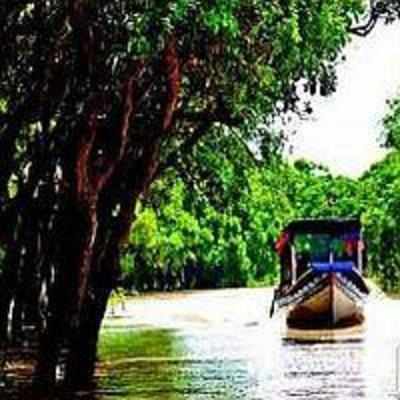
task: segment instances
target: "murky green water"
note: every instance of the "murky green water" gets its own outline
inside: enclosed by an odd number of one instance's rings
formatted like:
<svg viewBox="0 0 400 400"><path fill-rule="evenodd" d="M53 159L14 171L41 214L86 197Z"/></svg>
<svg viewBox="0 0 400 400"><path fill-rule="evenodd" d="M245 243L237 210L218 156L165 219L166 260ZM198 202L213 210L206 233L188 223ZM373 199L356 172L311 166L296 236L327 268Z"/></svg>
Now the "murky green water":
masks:
<svg viewBox="0 0 400 400"><path fill-rule="evenodd" d="M226 291L195 293L189 295L153 298L149 297L129 305L124 314L132 319L111 320L103 331L101 349L102 362L100 373L107 371L107 375L99 377L99 389L104 391L97 399L173 400L234 399L367 399L374 400L395 398L395 350L400 341L400 302L386 299L372 300L367 307L367 330L362 340L339 343L322 343L304 344L282 340L279 318L269 320L265 312L271 291L257 290ZM146 325L139 328L132 327L140 321ZM157 317L157 309L161 316Z"/></svg>
<svg viewBox="0 0 400 400"><path fill-rule="evenodd" d="M365 334L361 340L335 343L300 343L283 339L280 318L269 319L267 313L272 290L257 290L199 291L191 294L146 296L127 303L125 309L116 309L117 317L107 319L101 335L100 359L97 377L97 391L67 396L68 400L86 399L91 400L248 400L306 400L357 399L380 400L400 398L395 392L395 349L400 343L400 300L381 299L372 298L367 308L367 324Z"/></svg>

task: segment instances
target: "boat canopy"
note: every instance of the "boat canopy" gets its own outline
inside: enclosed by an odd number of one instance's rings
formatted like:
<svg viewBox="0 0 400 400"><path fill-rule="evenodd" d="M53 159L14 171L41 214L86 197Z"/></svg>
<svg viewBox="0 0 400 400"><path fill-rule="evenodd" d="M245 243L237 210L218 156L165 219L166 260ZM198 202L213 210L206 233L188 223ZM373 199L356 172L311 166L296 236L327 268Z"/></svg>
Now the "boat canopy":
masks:
<svg viewBox="0 0 400 400"><path fill-rule="evenodd" d="M366 261L364 244L362 238L361 225L360 220L355 218L347 219L330 218L328 219L305 219L292 221L282 232L275 245L281 261L281 283L294 283L297 279L310 269L322 273L327 271L342 272L351 271L355 268L361 272Z"/></svg>
<svg viewBox="0 0 400 400"><path fill-rule="evenodd" d="M291 236L298 234L303 234L307 233L312 234L325 234L323 233L338 235L348 233L353 233L360 232L361 228L361 224L359 219L344 219L333 218L329 219L310 219L294 220L283 230Z"/></svg>
<svg viewBox="0 0 400 400"><path fill-rule="evenodd" d="M294 238L298 235L310 234L311 235L317 235L326 234L336 236L346 235L348 238L352 238L353 240L357 240L361 239L361 224L360 220L355 218L349 219L330 218L328 219L304 219L292 221L282 232L275 245L276 250L281 256L289 244L293 242Z"/></svg>

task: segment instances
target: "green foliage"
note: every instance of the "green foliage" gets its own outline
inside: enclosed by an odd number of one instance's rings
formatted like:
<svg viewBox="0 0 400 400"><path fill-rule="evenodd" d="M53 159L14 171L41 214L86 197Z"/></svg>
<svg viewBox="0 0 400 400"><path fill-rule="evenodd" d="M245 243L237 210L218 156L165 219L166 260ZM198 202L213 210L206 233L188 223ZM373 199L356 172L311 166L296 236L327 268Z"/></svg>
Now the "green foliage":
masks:
<svg viewBox="0 0 400 400"><path fill-rule="evenodd" d="M396 151L387 156L385 160L375 165L362 179L363 193L360 204L363 209L363 222L365 226L369 253L370 255L370 271L380 282L386 290L397 291L400 289L400 249L399 243L400 235L399 222L400 224L400 154Z"/></svg>
<svg viewBox="0 0 400 400"><path fill-rule="evenodd" d="M383 135L383 141L386 147L393 148L400 151L400 98L397 98L389 102L390 110L384 119L384 123L385 129Z"/></svg>
<svg viewBox="0 0 400 400"><path fill-rule="evenodd" d="M395 142L400 120L399 103L395 100L385 121L385 134L393 148L386 158L372 167L364 176L357 180L341 176L334 176L325 168L302 159L290 165L277 156L268 160L255 162L241 142L229 137L212 141L213 149L203 141L195 152L194 181L184 174L180 176L173 174L163 180L156 186L151 199L139 213L131 237L132 243L139 244L145 264L144 269L149 270L166 262L173 266L176 276L183 279L179 286L185 286L183 270L189 265L199 272L188 287L238 286L242 285L253 286L273 283L277 276L277 258L273 247L279 232L293 218L358 217L362 219L368 254L368 273L388 291L398 291L400 287L400 154ZM219 152L220 147L225 149L224 153Z"/></svg>
<svg viewBox="0 0 400 400"><path fill-rule="evenodd" d="M135 279L131 283L140 290L148 288L207 287L224 286L256 286L260 284L270 284L276 281L278 260L273 246L281 230L291 219L307 217L356 216L360 213L358 198L359 183L346 177L333 177L326 169L305 161L298 161L293 167L277 157L267 162L251 163L249 155L242 145L231 140L223 141L227 152L236 150L236 159L229 159L200 145L201 150L197 155L203 165L204 175L200 175L198 184L207 186L192 186L193 182L172 174L156 185L151 199L139 213L131 235L131 249L127 257L134 255L130 265L136 269ZM157 270L161 271L170 276L172 282L153 283L161 278ZM213 171L212 178L204 178ZM200 191L208 189L207 196ZM138 273L140 268L148 274Z"/></svg>
<svg viewBox="0 0 400 400"><path fill-rule="evenodd" d="M302 0L292 0L288 2L268 2L257 0L220 0L214 1L176 0L171 2L147 1L141 6L132 7L124 22L129 35L128 53L134 57L146 57L159 52L171 34L176 35L182 57L192 61L195 66L184 78L183 87L185 103L192 113L221 100L216 98L218 92L231 113L245 117L296 108L299 98L298 92L303 90L304 83L309 82L308 88L320 86L321 94L330 93L335 87L335 67L338 56L349 38L348 28L362 11L362 0L330 0L309 3Z"/></svg>

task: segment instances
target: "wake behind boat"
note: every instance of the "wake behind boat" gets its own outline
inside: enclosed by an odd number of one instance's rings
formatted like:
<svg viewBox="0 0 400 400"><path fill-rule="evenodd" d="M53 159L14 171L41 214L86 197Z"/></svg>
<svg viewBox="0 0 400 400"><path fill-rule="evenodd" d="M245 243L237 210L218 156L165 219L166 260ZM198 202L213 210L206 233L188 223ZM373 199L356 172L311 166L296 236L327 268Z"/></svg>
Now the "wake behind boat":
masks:
<svg viewBox="0 0 400 400"><path fill-rule="evenodd" d="M319 329L349 327L362 323L364 319L363 304L369 292L362 275L365 268L365 248L362 238L360 221L355 219L331 219L315 220L310 219L293 221L283 232L276 244L281 263L281 282L275 292L272 313L275 306L286 310L287 327L302 329Z"/></svg>

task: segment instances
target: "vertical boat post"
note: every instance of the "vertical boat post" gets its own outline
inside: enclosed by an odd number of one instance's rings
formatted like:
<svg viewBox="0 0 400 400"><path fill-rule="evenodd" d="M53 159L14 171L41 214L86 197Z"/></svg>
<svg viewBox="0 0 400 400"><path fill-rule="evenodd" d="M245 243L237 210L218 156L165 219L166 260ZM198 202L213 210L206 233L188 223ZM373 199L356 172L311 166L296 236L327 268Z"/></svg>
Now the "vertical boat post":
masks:
<svg viewBox="0 0 400 400"><path fill-rule="evenodd" d="M357 242L357 251L358 265L359 273L362 274L363 270L363 247L362 242L363 244L362 232L360 232L359 240Z"/></svg>
<svg viewBox="0 0 400 400"><path fill-rule="evenodd" d="M297 278L297 267L296 252L295 248L293 244L290 245L291 255L291 281L292 285L296 282Z"/></svg>
<svg viewBox="0 0 400 400"><path fill-rule="evenodd" d="M335 287L335 274L333 273L334 253L330 244L329 257L329 292L331 308L331 325L333 326L336 324L337 320L336 304L335 293L336 288Z"/></svg>
<svg viewBox="0 0 400 400"><path fill-rule="evenodd" d="M330 249L329 252L329 260L330 268L334 262L334 255L332 249Z"/></svg>

